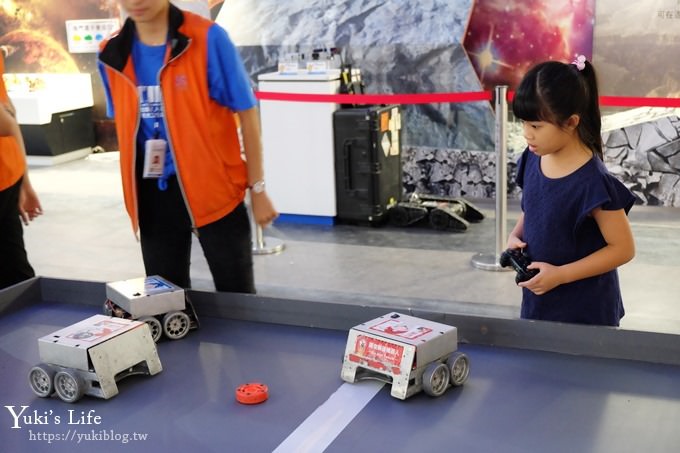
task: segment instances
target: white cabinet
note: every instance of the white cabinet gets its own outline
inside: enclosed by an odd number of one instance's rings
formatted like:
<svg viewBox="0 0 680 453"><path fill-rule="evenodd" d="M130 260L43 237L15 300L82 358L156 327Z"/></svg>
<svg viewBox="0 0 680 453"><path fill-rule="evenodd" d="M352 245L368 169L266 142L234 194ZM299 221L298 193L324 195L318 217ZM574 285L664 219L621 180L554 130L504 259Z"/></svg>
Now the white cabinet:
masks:
<svg viewBox="0 0 680 453"><path fill-rule="evenodd" d="M298 102L261 100L260 105L265 176L268 193L281 215L281 220L296 221L300 223L332 224L336 213L336 193L334 163L333 112L338 108L338 104L318 102ZM259 91L266 92L316 94L337 94L340 86L339 69L322 74L311 74L304 72L292 75L274 73L259 75Z"/></svg>

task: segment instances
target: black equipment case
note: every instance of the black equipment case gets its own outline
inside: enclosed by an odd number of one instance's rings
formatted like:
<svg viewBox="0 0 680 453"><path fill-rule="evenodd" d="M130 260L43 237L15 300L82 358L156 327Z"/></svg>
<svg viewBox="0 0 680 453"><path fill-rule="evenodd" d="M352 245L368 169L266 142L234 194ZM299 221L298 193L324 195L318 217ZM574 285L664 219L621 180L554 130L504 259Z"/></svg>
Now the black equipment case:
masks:
<svg viewBox="0 0 680 453"><path fill-rule="evenodd" d="M401 109L399 105L367 106L336 110L333 116L335 161L337 221L376 224L381 223L386 219L388 206L400 201L402 193L401 142Z"/></svg>

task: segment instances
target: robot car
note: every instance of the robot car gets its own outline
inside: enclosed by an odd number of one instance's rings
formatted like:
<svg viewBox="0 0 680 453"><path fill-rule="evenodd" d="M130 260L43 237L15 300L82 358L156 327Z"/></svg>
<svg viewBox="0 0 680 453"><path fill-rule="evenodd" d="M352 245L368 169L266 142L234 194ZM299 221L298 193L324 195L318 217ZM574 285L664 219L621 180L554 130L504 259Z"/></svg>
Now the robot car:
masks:
<svg viewBox="0 0 680 453"><path fill-rule="evenodd" d="M195 311L184 289L175 285L159 276L145 277L109 283L105 286L107 299L104 305L104 313L110 316L147 322L151 330L153 339L156 343L164 333L167 338L174 340L183 338L189 330L199 328L199 323Z"/></svg>
<svg viewBox="0 0 680 453"><path fill-rule="evenodd" d="M350 384L363 379L375 379L391 384L391 396L403 400L421 391L433 397L441 396L450 386L461 386L467 381L469 374L469 359L464 353L457 351L457 327L450 326L393 312L354 327L350 330L344 356L341 378Z"/></svg>
<svg viewBox="0 0 680 453"><path fill-rule="evenodd" d="M65 402L72 403L77 401L84 395L108 399L118 394L117 382L128 376L136 374L154 375L163 370L150 330L145 323L127 319L112 318L104 315L95 315L89 318L38 339L39 354L41 362L30 369L28 376L29 384L34 393L40 397L49 397L54 393Z"/></svg>
<svg viewBox="0 0 680 453"><path fill-rule="evenodd" d="M467 230L470 224L478 222L484 219L484 215L479 209L469 202L463 199L413 193L408 197L408 201L402 201L395 203L388 207L388 216L390 223L396 226L403 227L415 224L427 218L431 227L436 230L463 232Z"/></svg>

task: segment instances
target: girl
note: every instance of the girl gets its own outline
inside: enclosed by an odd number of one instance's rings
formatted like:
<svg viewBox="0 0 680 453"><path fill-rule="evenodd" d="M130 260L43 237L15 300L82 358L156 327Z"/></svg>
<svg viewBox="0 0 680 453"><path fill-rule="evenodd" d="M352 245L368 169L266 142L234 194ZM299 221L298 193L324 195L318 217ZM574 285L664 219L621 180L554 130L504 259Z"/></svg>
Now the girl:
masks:
<svg viewBox="0 0 680 453"><path fill-rule="evenodd" d="M624 312L616 268L634 258L634 240L626 215L636 200L631 192L608 172L602 160L601 122L595 68L581 55L572 64L551 61L538 64L526 74L516 92L513 102L513 114L523 122L523 134L528 144L518 163L517 183L522 189L521 214L509 237L507 247L513 249L522 248L534 260L530 267L540 272L529 280L518 284L523 288L521 318L578 323L618 326Z"/></svg>

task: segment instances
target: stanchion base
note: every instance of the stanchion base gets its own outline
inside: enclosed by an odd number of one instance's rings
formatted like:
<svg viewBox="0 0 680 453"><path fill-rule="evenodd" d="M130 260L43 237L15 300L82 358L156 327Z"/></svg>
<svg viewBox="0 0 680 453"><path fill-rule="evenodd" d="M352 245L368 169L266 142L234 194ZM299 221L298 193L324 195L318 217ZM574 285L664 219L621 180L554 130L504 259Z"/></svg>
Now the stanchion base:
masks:
<svg viewBox="0 0 680 453"><path fill-rule="evenodd" d="M514 270L510 267L504 267L500 266L497 255L491 254L486 254L478 253L473 256L471 260L473 267L483 270L492 271L509 271Z"/></svg>
<svg viewBox="0 0 680 453"><path fill-rule="evenodd" d="M263 238L262 244L257 244L257 242L254 242L252 253L255 255L259 255L274 254L282 252L286 246L282 240L275 238Z"/></svg>

